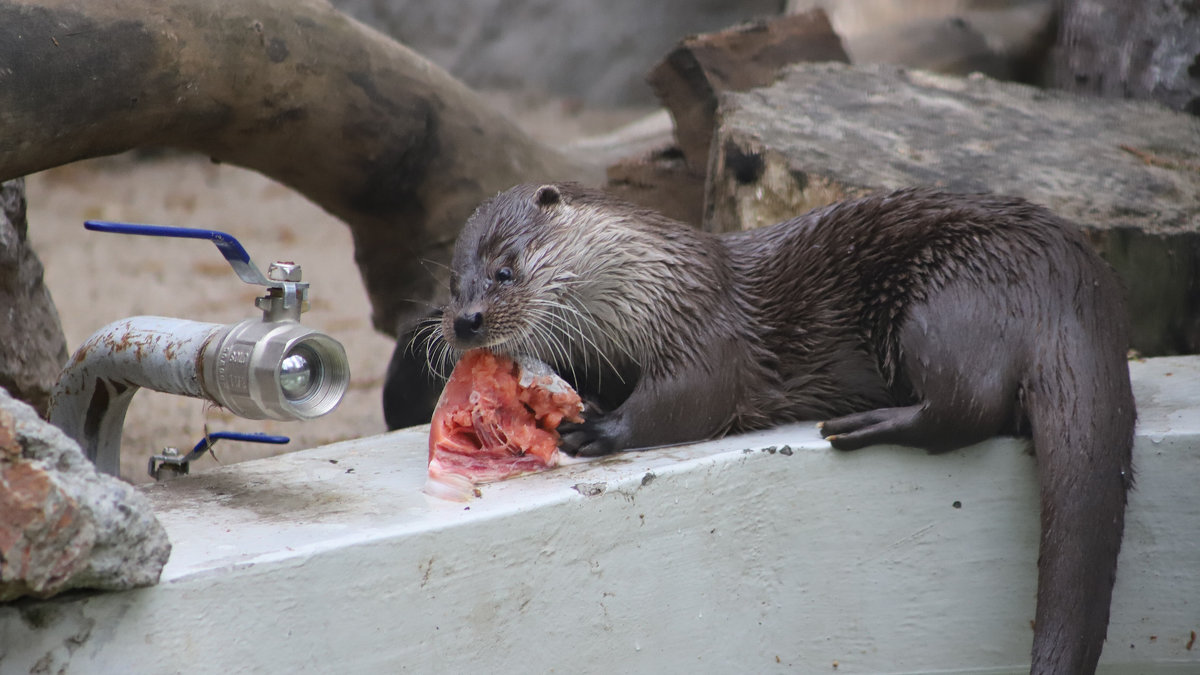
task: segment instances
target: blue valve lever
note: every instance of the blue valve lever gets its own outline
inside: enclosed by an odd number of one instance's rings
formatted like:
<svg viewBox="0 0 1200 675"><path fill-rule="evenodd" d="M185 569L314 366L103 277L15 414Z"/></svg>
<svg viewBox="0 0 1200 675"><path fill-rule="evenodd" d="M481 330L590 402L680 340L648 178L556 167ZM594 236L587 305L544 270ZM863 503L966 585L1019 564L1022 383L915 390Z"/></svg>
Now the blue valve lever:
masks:
<svg viewBox="0 0 1200 675"><path fill-rule="evenodd" d="M218 230L139 224L94 220L89 220L84 223L85 229L92 231L135 235L198 239L204 239L212 241L232 267L240 279L247 283L270 287L281 286L280 282L271 281L253 264L249 254L236 238L229 234Z"/></svg>
<svg viewBox="0 0 1200 675"><path fill-rule="evenodd" d="M214 445L216 440L231 440L271 444L286 444L290 442L290 438L286 436L268 434L260 432L251 433L227 431L219 431L208 434L197 443L187 457L198 457Z"/></svg>
<svg viewBox="0 0 1200 675"><path fill-rule="evenodd" d="M157 480L160 476L162 469L168 467L176 473L182 475L189 473L190 463L211 449L217 440L235 440L240 441L273 444L285 444L290 442L290 438L285 436L264 434L260 432L252 433L225 431L219 431L208 434L197 442L191 451L187 455L170 454L166 451L162 454L152 456L149 461L149 474ZM169 452L175 452L172 448Z"/></svg>

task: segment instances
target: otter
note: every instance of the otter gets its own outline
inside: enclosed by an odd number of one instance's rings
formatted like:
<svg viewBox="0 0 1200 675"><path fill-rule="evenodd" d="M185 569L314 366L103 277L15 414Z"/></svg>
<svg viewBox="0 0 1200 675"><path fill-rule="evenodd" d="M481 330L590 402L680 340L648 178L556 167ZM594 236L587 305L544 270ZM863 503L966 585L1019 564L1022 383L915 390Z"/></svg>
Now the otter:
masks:
<svg viewBox="0 0 1200 675"><path fill-rule="evenodd" d="M820 432L838 451L891 443L944 452L1000 435L1030 436L1039 469L1042 523L1032 673L1094 672L1105 638L1126 502L1132 482L1131 449L1136 415L1127 366L1128 323L1122 284L1074 224L1019 198L907 189L836 203L766 228L713 235L601 192L572 184L519 185L484 202L467 222L453 251L451 297L432 336L440 353L481 348L544 360L576 387L586 402L584 423L563 425L561 448L570 454L593 455L706 439L798 420L821 420Z"/></svg>

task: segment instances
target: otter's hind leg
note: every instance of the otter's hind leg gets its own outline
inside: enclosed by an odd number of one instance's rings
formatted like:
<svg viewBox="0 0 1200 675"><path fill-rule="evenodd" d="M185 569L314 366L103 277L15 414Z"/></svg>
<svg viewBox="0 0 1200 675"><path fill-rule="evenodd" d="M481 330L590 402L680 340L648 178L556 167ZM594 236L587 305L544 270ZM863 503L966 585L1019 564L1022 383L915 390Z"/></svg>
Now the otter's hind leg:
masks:
<svg viewBox="0 0 1200 675"><path fill-rule="evenodd" d="M1003 323L1017 320L1002 308L1003 302L989 303L983 288L959 288L953 284L928 297L927 301L912 307L899 332L902 377L910 383L917 402L911 406L875 409L826 421L820 430L836 449L851 450L874 444L899 444L940 452L973 444L1012 428L1017 417L1019 381L1025 367L1022 361L1024 343L1020 335L1028 329L1014 331Z"/></svg>
<svg viewBox="0 0 1200 675"><path fill-rule="evenodd" d="M883 408L836 418L820 424L820 433L837 450L853 450L870 445L884 443L902 443L897 439L916 424L922 405L892 408Z"/></svg>
<svg viewBox="0 0 1200 675"><path fill-rule="evenodd" d="M944 452L976 443L1000 433L1011 416L1012 405L1004 392L980 388L965 396L945 396L948 390L961 388L965 374L951 375L944 385L926 380L928 394L920 403L905 407L883 408L833 419L821 424L821 433L837 450L852 450L876 444L892 444L923 448L933 452Z"/></svg>

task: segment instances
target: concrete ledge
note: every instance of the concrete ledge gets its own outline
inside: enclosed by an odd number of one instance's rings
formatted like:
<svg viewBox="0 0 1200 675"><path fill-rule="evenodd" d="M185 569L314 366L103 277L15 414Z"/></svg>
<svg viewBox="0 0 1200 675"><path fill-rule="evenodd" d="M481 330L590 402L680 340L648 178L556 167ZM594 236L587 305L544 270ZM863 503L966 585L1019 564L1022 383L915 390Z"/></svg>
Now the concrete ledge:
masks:
<svg viewBox="0 0 1200 675"><path fill-rule="evenodd" d="M839 673L1018 672L1027 668L1033 614L1038 520L1034 464L1023 443L1003 438L942 457L884 446L843 455L831 451L806 424L721 441L627 455L488 486L468 505L423 496L426 441L423 427L224 468L147 489L175 547L159 586L138 591L86 595L0 607L0 672L138 673L315 672L835 672ZM1102 673L1198 672L1200 664L1200 529L1200 356L1131 363L1141 412L1134 461L1137 470Z"/></svg>

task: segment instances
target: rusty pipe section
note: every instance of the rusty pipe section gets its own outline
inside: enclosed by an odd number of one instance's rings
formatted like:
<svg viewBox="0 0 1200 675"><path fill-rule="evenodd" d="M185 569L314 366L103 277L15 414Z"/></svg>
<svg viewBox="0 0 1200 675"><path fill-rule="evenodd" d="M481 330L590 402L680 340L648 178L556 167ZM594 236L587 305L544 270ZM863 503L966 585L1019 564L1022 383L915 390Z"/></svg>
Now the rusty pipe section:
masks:
<svg viewBox="0 0 1200 675"><path fill-rule="evenodd" d="M72 356L53 391L50 409L50 421L79 443L87 456L102 472L119 475L121 438L124 419L133 395L142 387L173 394L205 398L200 378L204 348L215 334L225 327L218 324L155 316L139 316L113 322L93 334Z"/></svg>
<svg viewBox="0 0 1200 675"><path fill-rule="evenodd" d="M77 350L60 377L51 398L50 421L76 440L100 470L118 476L122 428L130 400L142 386L166 393L208 399L247 419L308 420L331 412L341 400L349 384L348 360L341 344L321 332L306 328L289 317L274 317L266 310L264 320L250 319L236 324L222 325L155 316L134 317L115 322L95 333ZM282 300L268 298L270 307Z"/></svg>

